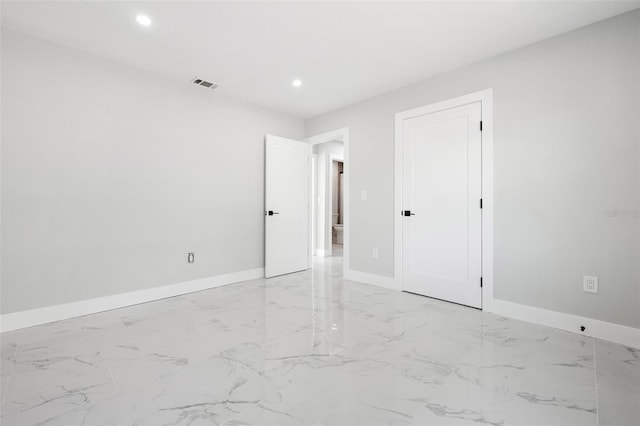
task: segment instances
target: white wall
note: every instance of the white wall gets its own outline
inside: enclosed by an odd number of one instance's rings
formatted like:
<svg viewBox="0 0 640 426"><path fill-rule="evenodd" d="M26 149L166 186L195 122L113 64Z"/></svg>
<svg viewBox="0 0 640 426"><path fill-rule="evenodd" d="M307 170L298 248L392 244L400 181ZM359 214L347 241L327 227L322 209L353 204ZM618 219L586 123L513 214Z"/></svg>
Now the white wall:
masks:
<svg viewBox="0 0 640 426"><path fill-rule="evenodd" d="M299 139L304 135L302 121L221 96L198 86L172 81L149 73L11 31L2 30L2 245L1 306L2 314L164 285L199 278L263 267L263 241L264 135L268 133ZM195 252L195 264L187 264L186 258L189 251Z"/></svg>
<svg viewBox="0 0 640 426"><path fill-rule="evenodd" d="M640 230L638 213L640 197L640 11L631 12L410 86L408 86L305 121L306 136L348 126L350 131L350 269L389 277L393 276L394 113L489 88L494 88L495 236L495 296L500 299L634 327L640 327ZM600 276L600 293L596 296L582 292L582 275ZM370 258L371 247L379 247L379 259ZM368 191L368 201L361 201L358 196L363 188Z"/></svg>
<svg viewBox="0 0 640 426"><path fill-rule="evenodd" d="M330 202L331 168L331 156L344 159L344 147L343 142L333 141L314 145L313 152L316 156L316 224L315 228L316 236L315 240L316 248L316 253L326 254L332 247L332 203Z"/></svg>

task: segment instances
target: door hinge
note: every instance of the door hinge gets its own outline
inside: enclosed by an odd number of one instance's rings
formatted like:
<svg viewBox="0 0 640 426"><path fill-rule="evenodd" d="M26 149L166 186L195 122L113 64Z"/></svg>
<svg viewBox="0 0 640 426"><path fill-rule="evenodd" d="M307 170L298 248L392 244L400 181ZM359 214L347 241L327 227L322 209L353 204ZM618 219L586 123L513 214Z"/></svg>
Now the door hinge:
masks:
<svg viewBox="0 0 640 426"><path fill-rule="evenodd" d="M480 126L480 131L484 130L483 129L483 121L480 121L480 125L479 128Z"/></svg>
<svg viewBox="0 0 640 426"><path fill-rule="evenodd" d="M482 289L483 285L483 277L480 277L480 286Z"/></svg>
<svg viewBox="0 0 640 426"><path fill-rule="evenodd" d="M480 207L482 210L483 206L483 200L481 197L480 202Z"/></svg>

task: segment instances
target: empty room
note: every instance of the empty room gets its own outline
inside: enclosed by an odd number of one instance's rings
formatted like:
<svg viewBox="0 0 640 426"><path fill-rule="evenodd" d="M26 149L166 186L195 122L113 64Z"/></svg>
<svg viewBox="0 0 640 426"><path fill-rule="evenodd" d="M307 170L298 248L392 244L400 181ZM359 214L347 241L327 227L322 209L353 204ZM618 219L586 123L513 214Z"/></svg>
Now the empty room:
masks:
<svg viewBox="0 0 640 426"><path fill-rule="evenodd" d="M0 425L347 425L640 426L640 1L60 1L0 0Z"/></svg>

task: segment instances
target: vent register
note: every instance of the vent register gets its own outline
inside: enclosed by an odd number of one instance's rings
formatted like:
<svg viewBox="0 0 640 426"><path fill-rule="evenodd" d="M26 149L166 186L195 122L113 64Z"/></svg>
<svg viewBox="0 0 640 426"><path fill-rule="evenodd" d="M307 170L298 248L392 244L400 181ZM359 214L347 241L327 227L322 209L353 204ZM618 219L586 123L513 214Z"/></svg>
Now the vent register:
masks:
<svg viewBox="0 0 640 426"><path fill-rule="evenodd" d="M195 77L191 82L194 84L199 85L212 90L217 89L218 85L200 78Z"/></svg>

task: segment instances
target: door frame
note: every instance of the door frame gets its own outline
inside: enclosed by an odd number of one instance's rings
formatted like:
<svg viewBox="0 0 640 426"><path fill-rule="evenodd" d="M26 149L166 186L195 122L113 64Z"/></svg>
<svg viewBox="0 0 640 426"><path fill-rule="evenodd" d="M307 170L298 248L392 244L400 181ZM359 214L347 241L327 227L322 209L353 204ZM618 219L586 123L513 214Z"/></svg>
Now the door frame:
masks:
<svg viewBox="0 0 640 426"><path fill-rule="evenodd" d="M403 282L402 265L402 218L399 213L403 209L402 202L402 192L403 160L402 156L403 142L403 121L412 118L477 102L481 102L482 131L481 162L482 172L481 183L483 204L482 209L482 277L483 281L482 294L482 310L490 310L494 300L494 189L493 156L493 89L488 89L416 108L396 113L395 118L395 183L394 206L394 279L396 289L401 291Z"/></svg>
<svg viewBox="0 0 640 426"><path fill-rule="evenodd" d="M317 238L317 222L315 213L317 208L317 167L318 161L317 154L314 154L312 149L310 170L311 168L310 184L310 191L311 197L309 207L310 205L310 246L309 267L312 268L312 258L315 253L315 250Z"/></svg>
<svg viewBox="0 0 640 426"><path fill-rule="evenodd" d="M317 190L318 182L317 175L318 167L317 154L312 154L312 192L311 211L312 223L312 245L311 245L314 255L324 257L332 257L332 246L321 250L317 248L317 241L318 223L317 219L318 205L317 201L319 194ZM326 165L325 166L325 178L329 179L332 172L333 161L338 161L344 163L344 155L342 156L330 154ZM324 182L324 184L329 186L329 196L324 200L325 210L324 215L326 224L327 209L332 213L333 207L333 189L332 185L328 185L329 182Z"/></svg>
<svg viewBox="0 0 640 426"><path fill-rule="evenodd" d="M319 134L305 138L304 141L313 146L314 145L334 141L341 141L344 147L343 162L343 176L345 189L343 194L344 206L344 218L343 222L344 226L343 237L343 264L344 271L349 271L349 237L350 233L349 220L350 205L349 190L349 152L350 148L349 137L349 127L342 128ZM310 253L315 252L315 247L310 246ZM314 215L313 208L309 215ZM316 200L309 200L312 203Z"/></svg>

